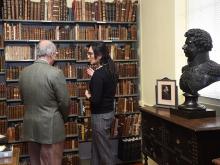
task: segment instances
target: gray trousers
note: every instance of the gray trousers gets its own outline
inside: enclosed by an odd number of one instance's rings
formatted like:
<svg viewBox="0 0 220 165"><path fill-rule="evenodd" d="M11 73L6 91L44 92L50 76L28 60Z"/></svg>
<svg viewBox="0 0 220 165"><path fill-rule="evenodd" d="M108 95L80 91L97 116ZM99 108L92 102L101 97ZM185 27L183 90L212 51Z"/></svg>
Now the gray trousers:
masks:
<svg viewBox="0 0 220 165"><path fill-rule="evenodd" d="M114 116L114 111L111 111L113 112L102 114L92 114L91 122L92 128L92 152L91 165L114 165L114 158L113 153L111 149L110 138L110 131L112 123Z"/></svg>

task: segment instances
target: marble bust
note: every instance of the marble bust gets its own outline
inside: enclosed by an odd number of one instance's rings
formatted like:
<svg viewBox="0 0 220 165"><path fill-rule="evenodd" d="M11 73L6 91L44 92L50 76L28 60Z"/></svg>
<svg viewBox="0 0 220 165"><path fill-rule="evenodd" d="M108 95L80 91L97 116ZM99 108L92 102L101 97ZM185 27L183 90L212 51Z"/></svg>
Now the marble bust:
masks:
<svg viewBox="0 0 220 165"><path fill-rule="evenodd" d="M189 29L185 34L186 40L184 45L183 48L185 55L187 58L187 65L182 68L182 74L180 80L180 88L186 93L193 95L198 95L198 91L206 87L215 82L220 80L220 65L213 61L209 59L209 50L210 52L213 46L211 37L209 33L201 29Z"/></svg>

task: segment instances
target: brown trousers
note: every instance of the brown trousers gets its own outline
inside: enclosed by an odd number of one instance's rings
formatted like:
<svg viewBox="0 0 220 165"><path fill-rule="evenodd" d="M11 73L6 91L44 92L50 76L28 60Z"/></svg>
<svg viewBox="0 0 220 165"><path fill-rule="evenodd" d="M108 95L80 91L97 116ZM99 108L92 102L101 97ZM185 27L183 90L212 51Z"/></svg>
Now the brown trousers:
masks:
<svg viewBox="0 0 220 165"><path fill-rule="evenodd" d="M31 165L60 165L62 164L62 160L64 147L64 142L61 142L53 144L43 144L32 142L28 142L28 150L30 157Z"/></svg>

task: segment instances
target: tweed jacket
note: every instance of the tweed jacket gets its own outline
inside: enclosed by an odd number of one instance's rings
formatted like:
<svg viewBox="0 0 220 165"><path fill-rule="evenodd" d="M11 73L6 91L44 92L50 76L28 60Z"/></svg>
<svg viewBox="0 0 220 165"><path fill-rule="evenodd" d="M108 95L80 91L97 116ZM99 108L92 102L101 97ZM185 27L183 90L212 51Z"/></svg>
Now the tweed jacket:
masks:
<svg viewBox="0 0 220 165"><path fill-rule="evenodd" d="M23 102L25 106L25 110L23 126L23 137L25 141L29 141L36 142L43 144L52 144L66 140L65 139L65 133L64 122L67 120L69 107L69 97L67 89L66 84L65 78L62 71L50 65L45 61L41 60L37 60L31 65L27 67L20 73L19 82L20 91Z"/></svg>

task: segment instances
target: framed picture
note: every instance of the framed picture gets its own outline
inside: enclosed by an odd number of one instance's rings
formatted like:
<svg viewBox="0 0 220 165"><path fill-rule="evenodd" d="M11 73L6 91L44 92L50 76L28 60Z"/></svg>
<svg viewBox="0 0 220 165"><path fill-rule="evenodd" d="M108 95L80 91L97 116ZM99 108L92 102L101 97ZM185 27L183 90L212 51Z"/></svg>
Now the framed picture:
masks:
<svg viewBox="0 0 220 165"><path fill-rule="evenodd" d="M157 79L156 90L156 106L167 107L174 107L178 105L177 91L176 80L171 80L165 77L165 78L158 80Z"/></svg>

